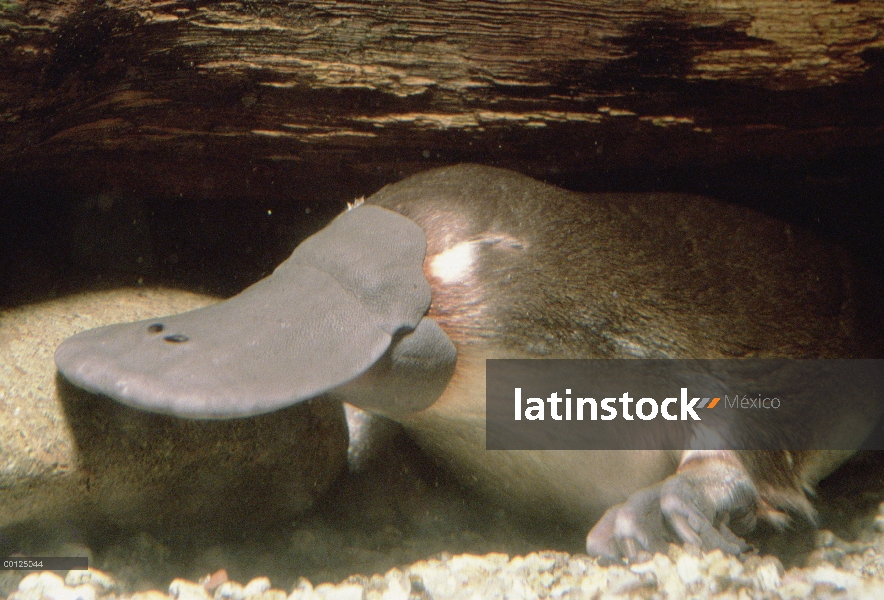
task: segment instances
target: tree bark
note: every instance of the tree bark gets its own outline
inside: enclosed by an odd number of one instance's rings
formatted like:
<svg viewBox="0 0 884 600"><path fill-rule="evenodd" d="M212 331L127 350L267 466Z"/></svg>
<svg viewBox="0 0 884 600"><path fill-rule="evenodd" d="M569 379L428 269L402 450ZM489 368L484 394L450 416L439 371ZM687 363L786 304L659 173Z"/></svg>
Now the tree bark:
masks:
<svg viewBox="0 0 884 600"><path fill-rule="evenodd" d="M511 167L533 175L582 174L605 169L719 163L747 158L816 159L838 149L863 148L884 143L884 4L876 1L780 0L692 1L557 0L553 1L320 2L165 0L0 0L0 167L6 178L25 180L48 177L85 194L117 189L134 195L257 198L291 193L279 182L345 174L388 180L435 164L475 161Z"/></svg>
<svg viewBox="0 0 884 600"><path fill-rule="evenodd" d="M884 265L884 210L880 198L884 175L884 4L875 0L693 0L420 1L356 2L254 0L0 0L0 304L28 302L82 288L161 283L224 294L234 293L268 272L306 235L320 228L349 201L412 173L438 165L473 162L502 166L577 189L684 191L702 193L767 211L847 246L869 262Z"/></svg>

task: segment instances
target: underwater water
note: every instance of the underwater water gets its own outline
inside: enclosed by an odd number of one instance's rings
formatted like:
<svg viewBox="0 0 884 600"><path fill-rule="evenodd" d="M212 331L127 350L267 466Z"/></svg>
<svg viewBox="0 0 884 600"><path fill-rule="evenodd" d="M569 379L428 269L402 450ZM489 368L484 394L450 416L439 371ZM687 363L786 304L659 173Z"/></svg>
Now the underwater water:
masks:
<svg viewBox="0 0 884 600"><path fill-rule="evenodd" d="M881 456L865 453L821 484L816 503L821 525L841 537L817 535L814 527L797 519L785 536L764 527L753 540L763 551L751 562L674 550L653 569L601 568L583 555L586 534L600 514L577 517L542 505L524 512L488 499L469 477L448 468L395 424L380 420L368 429L351 414L349 452L346 414L330 399L249 419L213 422L146 414L77 389L58 375L52 359L56 346L69 335L101 324L150 318L197 308L233 294L269 273L303 238L321 228L353 198L376 191L377 182L348 181L329 191L323 205L241 207L113 194L78 198L51 186L9 185L2 190L8 206L2 226L3 254L0 324L0 422L4 436L0 444L0 554L26 556L85 555L115 582L112 593L125 595L153 590L166 594L173 579L193 581L194 589L178 584L173 596L278 595L310 596L306 584L339 583L361 573L338 591L316 590L321 595L458 596L474 578L526 581L525 587L483 587L485 594L535 596L559 581L563 597L617 588L626 596L666 589L686 591L714 581L723 589L773 590L789 584L795 593L825 584L835 588L880 590L884 547L875 510L884 488ZM584 191L670 191L699 193L764 212L849 249L875 278L884 275L881 151L845 156L840 164L736 164L700 172L608 173L595 179L564 178L559 184ZM63 597L46 582L20 590L21 571L5 571L0 582L0 595ZM224 577L242 584L267 576L271 587L256 582L250 592L222 587ZM493 555L475 563L453 557L462 554ZM548 552L516 564L507 558L534 552ZM806 572L786 571L782 564L805 566ZM370 577L398 568L381 583ZM87 582L100 597L112 591ZM446 568L445 575L432 574L427 566ZM403 575L409 564L431 559Z"/></svg>

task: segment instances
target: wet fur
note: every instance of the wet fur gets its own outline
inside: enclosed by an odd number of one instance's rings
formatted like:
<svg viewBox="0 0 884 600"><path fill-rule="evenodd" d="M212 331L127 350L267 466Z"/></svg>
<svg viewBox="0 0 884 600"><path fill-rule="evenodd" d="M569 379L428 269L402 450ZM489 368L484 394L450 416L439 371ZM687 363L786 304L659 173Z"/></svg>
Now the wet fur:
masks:
<svg viewBox="0 0 884 600"><path fill-rule="evenodd" d="M434 291L430 314L458 347L458 367L448 392L425 414L416 415L407 423L422 441L449 456L470 478L506 497L513 491L545 503L554 494L576 495L578 509L598 516L599 505L622 501L627 488L599 489L578 481L580 457L563 459L571 474L564 491L547 487L555 476L548 472L563 455L547 454L548 460L526 454L478 460L469 455L485 448L480 419L484 408L484 380L478 376L479 361L490 356L568 358L703 358L770 357L821 358L879 357L881 328L863 301L865 278L845 254L784 223L741 208L704 198L672 194L631 195L619 194L584 195L565 191L507 171L467 165L424 173L384 189L368 200L412 218L428 234L428 251L425 269ZM759 516L782 525L785 511L813 514L805 493L847 456L822 452L740 452L738 457L758 493ZM473 244L477 260L461 280L446 283L434 274L431 261L442 252L464 242ZM636 486L673 473L679 459L662 455L631 471ZM705 467L715 472L717 457L709 456Z"/></svg>

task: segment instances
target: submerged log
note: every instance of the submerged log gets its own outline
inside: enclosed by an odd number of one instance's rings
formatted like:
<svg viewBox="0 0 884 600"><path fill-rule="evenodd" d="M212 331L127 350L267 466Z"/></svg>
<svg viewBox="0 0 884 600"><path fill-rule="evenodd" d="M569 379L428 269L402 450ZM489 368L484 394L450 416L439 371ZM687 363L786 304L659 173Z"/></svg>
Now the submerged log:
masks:
<svg viewBox="0 0 884 600"><path fill-rule="evenodd" d="M884 5L874 0L621 1L617 0L380 2L147 0L0 0L0 279L0 304L70 290L73 276L92 277L89 287L156 281L233 294L283 260L300 238L324 225L344 202L428 167L469 161L505 167L578 189L695 191L758 208L821 230L871 256L884 259L881 163L884 156ZM208 272L217 274L212 285L194 283Z"/></svg>
<svg viewBox="0 0 884 600"><path fill-rule="evenodd" d="M283 194L278 181L344 173L388 179L437 164L465 161L489 162L536 175L589 172L612 168L717 163L750 157L803 158L824 155L834 149L864 147L884 142L884 36L884 4L871 0L853 2L748 0L727 3L612 0L537 2L326 2L151 0L3 0L0 9L0 165L7 176L52 175L84 192L113 189L153 195L264 197Z"/></svg>

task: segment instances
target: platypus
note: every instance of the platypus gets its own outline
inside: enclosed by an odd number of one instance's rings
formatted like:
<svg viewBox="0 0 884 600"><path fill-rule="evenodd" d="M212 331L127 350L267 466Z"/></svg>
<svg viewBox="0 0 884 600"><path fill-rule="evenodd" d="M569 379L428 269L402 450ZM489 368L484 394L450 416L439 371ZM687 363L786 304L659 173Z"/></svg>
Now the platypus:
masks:
<svg viewBox="0 0 884 600"><path fill-rule="evenodd" d="M806 492L850 455L852 450L818 451L486 451L485 446L485 360L491 358L730 358L753 357L836 358L880 357L880 325L863 305L864 275L843 253L778 220L712 199L678 194L584 194L567 191L504 169L462 164L414 175L351 205L325 229L304 241L272 274L227 301L185 314L85 331L61 343L55 355L59 371L74 384L138 408L192 418L248 417L321 395L400 422L421 446L493 499L554 512L586 522L588 554L616 559L664 549L672 541L735 553L747 549L741 537L761 518L782 525L788 513L813 514Z"/></svg>

